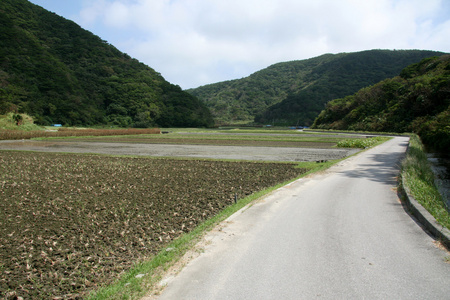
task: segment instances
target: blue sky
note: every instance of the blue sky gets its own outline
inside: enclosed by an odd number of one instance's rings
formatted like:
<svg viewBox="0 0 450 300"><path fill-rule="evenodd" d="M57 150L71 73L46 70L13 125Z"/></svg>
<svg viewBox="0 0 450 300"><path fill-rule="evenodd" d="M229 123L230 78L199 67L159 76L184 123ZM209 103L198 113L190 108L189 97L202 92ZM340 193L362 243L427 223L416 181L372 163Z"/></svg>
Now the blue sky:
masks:
<svg viewBox="0 0 450 300"><path fill-rule="evenodd" d="M373 49L418 49L450 52L450 0L444 0L246 0L35 0L29 1L73 21L112 44L117 48L160 72L169 81L186 89L221 81L245 77L274 63L311 58L326 53L352 52Z"/></svg>

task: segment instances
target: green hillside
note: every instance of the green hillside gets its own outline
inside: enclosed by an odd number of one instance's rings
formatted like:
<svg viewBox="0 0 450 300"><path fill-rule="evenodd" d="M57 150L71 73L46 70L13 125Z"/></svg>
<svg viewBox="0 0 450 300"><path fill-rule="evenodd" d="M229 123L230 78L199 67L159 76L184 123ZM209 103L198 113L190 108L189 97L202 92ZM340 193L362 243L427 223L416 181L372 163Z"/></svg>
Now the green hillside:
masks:
<svg viewBox="0 0 450 300"><path fill-rule="evenodd" d="M370 87L364 88L353 95L331 101L326 106L315 121L313 127L327 129L337 129L392 132L417 132L425 144L439 151L447 152L450 146L450 55L427 58L418 63L410 65L401 71L400 76L384 80Z"/></svg>
<svg viewBox="0 0 450 300"><path fill-rule="evenodd" d="M432 51L410 50L391 51L387 50L372 50L354 53L328 54L310 59L279 63L257 72L245 78L202 86L188 91L193 95L204 101L211 111L217 122L230 123L242 121L284 125L310 125L324 107L327 102L333 99L353 94L361 88L374 84L386 78L396 76L403 68L424 58L436 55L442 55L442 53Z"/></svg>
<svg viewBox="0 0 450 300"><path fill-rule="evenodd" d="M0 115L10 111L29 114L35 118L36 123L44 125L59 123L66 125L84 125L105 124L127 127L172 126L195 127L213 125L213 118L204 104L195 97L181 90L181 88L168 82L156 71L123 53L111 45L76 24L25 0L1 0L0 5Z"/></svg>

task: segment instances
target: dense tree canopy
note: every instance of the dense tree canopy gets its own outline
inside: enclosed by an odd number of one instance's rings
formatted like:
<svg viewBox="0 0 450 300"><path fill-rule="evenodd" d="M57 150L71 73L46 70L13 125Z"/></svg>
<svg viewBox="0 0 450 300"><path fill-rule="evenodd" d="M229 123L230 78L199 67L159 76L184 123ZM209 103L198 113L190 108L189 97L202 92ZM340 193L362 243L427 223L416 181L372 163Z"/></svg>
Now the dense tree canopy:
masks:
<svg viewBox="0 0 450 300"><path fill-rule="evenodd" d="M314 123L314 128L394 132L417 132L425 144L437 150L448 151L450 144L450 55L427 58L418 63L410 65L401 71L400 76L384 80L372 86L361 89L356 94L333 100L326 105L326 109L322 111Z"/></svg>
<svg viewBox="0 0 450 300"><path fill-rule="evenodd" d="M374 84L384 79L398 75L403 68L424 58L443 54L438 52L414 50L391 51L387 50L371 50L355 53L327 54L310 59L279 63L257 72L245 78L212 84L189 90L190 93L198 97L206 103L217 121L227 123L242 121L283 125L310 125L324 107L327 102L333 99L353 94L361 88Z"/></svg>
<svg viewBox="0 0 450 300"><path fill-rule="evenodd" d="M183 91L179 87L169 83L156 71L121 52L111 45L76 24L25 0L1 0L0 5L0 114L10 111L24 112L33 116L39 124L60 123L66 125L82 125L107 124L127 127L170 126L213 126L213 119L207 107L195 97Z"/></svg>

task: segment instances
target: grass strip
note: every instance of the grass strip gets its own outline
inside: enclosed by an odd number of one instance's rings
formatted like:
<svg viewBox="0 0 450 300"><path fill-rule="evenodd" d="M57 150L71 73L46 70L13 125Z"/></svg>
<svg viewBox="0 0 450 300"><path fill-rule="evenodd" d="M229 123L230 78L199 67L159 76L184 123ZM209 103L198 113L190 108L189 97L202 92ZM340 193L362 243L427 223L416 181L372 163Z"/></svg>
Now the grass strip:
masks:
<svg viewBox="0 0 450 300"><path fill-rule="evenodd" d="M402 163L401 175L410 191L411 195L436 219L438 223L447 228L450 229L450 215L446 208L444 201L435 184L435 179L434 174L427 159L427 156L420 138L416 135L412 135L410 141L409 148L406 156Z"/></svg>

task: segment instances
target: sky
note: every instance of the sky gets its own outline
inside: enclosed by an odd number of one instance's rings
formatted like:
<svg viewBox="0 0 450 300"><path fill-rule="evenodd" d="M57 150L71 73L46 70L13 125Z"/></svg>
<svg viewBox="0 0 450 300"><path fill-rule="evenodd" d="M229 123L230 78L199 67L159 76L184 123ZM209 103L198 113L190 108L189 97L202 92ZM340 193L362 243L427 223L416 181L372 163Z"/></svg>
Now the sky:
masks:
<svg viewBox="0 0 450 300"><path fill-rule="evenodd" d="M185 89L222 81L242 78L276 63L311 58L327 53L353 52L375 49L417 49L450 52L450 0L217 0L30 0L35 4L75 22L132 57L155 69L168 81Z"/></svg>

